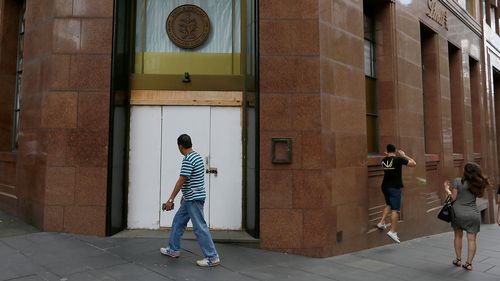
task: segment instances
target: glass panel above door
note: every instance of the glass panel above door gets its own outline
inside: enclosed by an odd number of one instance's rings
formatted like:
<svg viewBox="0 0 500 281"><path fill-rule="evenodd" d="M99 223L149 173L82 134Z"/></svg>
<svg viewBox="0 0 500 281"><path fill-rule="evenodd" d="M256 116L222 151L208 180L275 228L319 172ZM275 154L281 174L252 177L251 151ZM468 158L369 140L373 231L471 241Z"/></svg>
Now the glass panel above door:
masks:
<svg viewBox="0 0 500 281"><path fill-rule="evenodd" d="M187 71L191 74L214 75L240 75L241 33L241 0L136 0L135 47L135 74L183 74ZM194 5L200 8L208 17L210 23L208 37L197 48L183 48L174 43L167 33L169 15L180 15L175 30L184 34L204 28L202 22L197 22L194 14L189 11L179 12L179 7L187 4Z"/></svg>

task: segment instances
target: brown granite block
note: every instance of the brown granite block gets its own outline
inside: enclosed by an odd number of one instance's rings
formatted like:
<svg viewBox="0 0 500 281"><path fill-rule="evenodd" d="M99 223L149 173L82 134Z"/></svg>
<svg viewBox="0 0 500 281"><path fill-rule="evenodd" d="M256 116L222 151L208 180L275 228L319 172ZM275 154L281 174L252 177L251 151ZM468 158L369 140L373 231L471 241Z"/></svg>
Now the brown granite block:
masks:
<svg viewBox="0 0 500 281"><path fill-rule="evenodd" d="M279 95L263 94L260 98L260 128L265 131L270 130L289 130L291 127L291 111L290 100L289 95Z"/></svg>
<svg viewBox="0 0 500 281"><path fill-rule="evenodd" d="M327 41L327 48L323 54L324 54L329 58L347 65L350 65L361 70L364 68L364 56L356 54L363 54L364 50L364 41L360 38L362 38L362 34L352 34L340 29L332 29L326 34L322 35Z"/></svg>
<svg viewBox="0 0 500 281"><path fill-rule="evenodd" d="M336 164L336 155L335 134L333 133L323 133L321 137L322 141L322 167L325 169L331 169L335 168Z"/></svg>
<svg viewBox="0 0 500 281"><path fill-rule="evenodd" d="M83 53L106 54L111 54L112 48L112 32L113 22L111 18L107 19L82 19L82 31L81 44Z"/></svg>
<svg viewBox="0 0 500 281"><path fill-rule="evenodd" d="M54 21L53 33L52 38L53 42L52 44L54 53L76 53L80 50L81 42L81 21L78 19L65 18L59 19L55 18Z"/></svg>
<svg viewBox="0 0 500 281"><path fill-rule="evenodd" d="M331 98L332 104L331 103L332 116L332 123L335 131L340 132L347 132L361 134L366 134L366 120L364 120L366 113L366 108L365 104L357 100L346 97L340 96L335 96Z"/></svg>
<svg viewBox="0 0 500 281"><path fill-rule="evenodd" d="M107 178L107 168L77 168L76 182L75 195L75 204L79 206L89 205L96 206L106 206Z"/></svg>
<svg viewBox="0 0 500 281"><path fill-rule="evenodd" d="M343 240L348 240L352 237L359 235L363 235L367 232L368 228L367 217L368 219L368 207L364 205L365 200L356 204L345 204L337 206L337 231L342 231Z"/></svg>
<svg viewBox="0 0 500 281"><path fill-rule="evenodd" d="M103 129L107 130L109 126L109 92L80 92L78 96L78 127L88 129Z"/></svg>
<svg viewBox="0 0 500 281"><path fill-rule="evenodd" d="M71 167L47 167L47 178L45 200L46 204L51 205L70 205L74 204L75 174L75 168Z"/></svg>
<svg viewBox="0 0 500 281"><path fill-rule="evenodd" d="M261 55L315 55L319 54L319 28L317 19L305 20L284 20L283 21L265 20L261 21L261 25L260 32L261 36L260 45L260 51Z"/></svg>
<svg viewBox="0 0 500 281"><path fill-rule="evenodd" d="M325 59L321 59L320 63L321 65L321 93L331 94L335 94L334 71L334 66L335 64L329 60Z"/></svg>
<svg viewBox="0 0 500 281"><path fill-rule="evenodd" d="M91 206L87 207L67 206L64 210L64 231L72 233L76 233L80 234L89 235L104 236L106 227L106 208L104 207Z"/></svg>
<svg viewBox="0 0 500 281"><path fill-rule="evenodd" d="M59 232L63 231L64 211L64 207L60 206L46 206L44 210L44 225L43 229L44 231L53 232Z"/></svg>
<svg viewBox="0 0 500 281"><path fill-rule="evenodd" d="M73 0L73 15L80 17L113 17L113 0Z"/></svg>
<svg viewBox="0 0 500 281"><path fill-rule="evenodd" d="M70 73L70 67L71 55L52 55L47 63L50 69L42 74L47 78L43 81L47 84L46 88L50 90L53 89L69 89Z"/></svg>
<svg viewBox="0 0 500 281"><path fill-rule="evenodd" d="M355 203L360 201L361 196L360 195L366 192L366 181L367 176L364 167L349 167L345 168L338 168L334 170L334 178L332 194L332 204L337 205L349 203Z"/></svg>
<svg viewBox="0 0 500 281"><path fill-rule="evenodd" d="M365 134L361 135L342 133L337 133L335 141L336 150L336 161L335 168L349 167L362 166L366 159L367 151L366 138Z"/></svg>
<svg viewBox="0 0 500 281"><path fill-rule="evenodd" d="M318 12L320 21L329 24L331 24L332 20L333 9L332 11L333 4L331 0L319 0L318 6L319 4Z"/></svg>
<svg viewBox="0 0 500 281"><path fill-rule="evenodd" d="M314 209L304 210L304 240L303 244L305 248L332 246L335 242L336 224L337 226L336 219L337 221L336 215L335 208L324 208L320 209Z"/></svg>
<svg viewBox="0 0 500 281"><path fill-rule="evenodd" d="M69 149L68 157L70 161L74 161L78 167L107 167L108 159L108 130L102 130L90 131L81 129L81 130L72 131L70 134Z"/></svg>
<svg viewBox="0 0 500 281"><path fill-rule="evenodd" d="M259 10L261 19L274 18L278 19L295 18L318 18L318 0L267 0L265 1L259 1Z"/></svg>
<svg viewBox="0 0 500 281"><path fill-rule="evenodd" d="M290 97L290 104L292 116L292 129L299 131L320 131L321 125L321 113L320 96L317 94L313 95L294 95Z"/></svg>
<svg viewBox="0 0 500 281"><path fill-rule="evenodd" d="M318 132L302 132L302 167L305 169L319 169L323 167L324 162L323 162L322 158L326 158L323 153L322 140L322 135Z"/></svg>
<svg viewBox="0 0 500 281"><path fill-rule="evenodd" d="M298 170L293 172L293 208L297 209L310 208L322 208L329 205L328 204L330 201L330 194L328 189L325 185L322 176L321 170Z"/></svg>
<svg viewBox="0 0 500 281"><path fill-rule="evenodd" d="M288 93L288 92L305 93L314 93L319 92L320 85L319 64L319 57L302 57L298 56L284 57L274 56L270 57L262 56L260 62L261 79L260 83L261 87L261 92Z"/></svg>
<svg viewBox="0 0 500 281"><path fill-rule="evenodd" d="M362 35L363 33L363 1L333 0L331 4L333 8L332 21L332 25L350 32L353 34Z"/></svg>
<svg viewBox="0 0 500 281"><path fill-rule="evenodd" d="M21 105L20 114L23 116L20 119L20 126L24 132L24 130L37 129L41 127L41 113L42 115L41 109L42 105L41 96L33 96L29 97L23 97L23 101Z"/></svg>
<svg viewBox="0 0 500 281"><path fill-rule="evenodd" d="M292 208L292 193L293 189L292 178L292 170L261 170L260 175L260 208Z"/></svg>
<svg viewBox="0 0 500 281"><path fill-rule="evenodd" d="M365 89L365 78L363 70L350 67L335 62L334 66L334 70L333 83L335 88L334 93L337 96L342 96L349 97L356 100L364 102L366 98ZM350 83L346 83L347 80Z"/></svg>
<svg viewBox="0 0 500 281"><path fill-rule="evenodd" d="M28 18L30 22L37 23L42 22L48 19L52 14L52 10L51 0L40 0L38 1L26 1L26 9L25 16L27 20Z"/></svg>
<svg viewBox="0 0 500 281"><path fill-rule="evenodd" d="M32 63L24 66L23 72L22 87L22 94L23 98L31 98L35 95L38 95L41 89L41 79L42 75L41 70L42 63ZM21 108L23 105L21 103Z"/></svg>
<svg viewBox="0 0 500 281"><path fill-rule="evenodd" d="M47 132L47 164L50 166L66 166L67 162L66 157L67 157L68 149L69 134L67 130L51 130Z"/></svg>
<svg viewBox="0 0 500 281"><path fill-rule="evenodd" d="M44 96L42 104L42 126L46 128L76 128L77 122L77 104L78 94L75 92L49 92Z"/></svg>
<svg viewBox="0 0 500 281"><path fill-rule="evenodd" d="M111 56L107 55L79 55L71 58L70 83L70 87L77 89L94 90L102 90L110 88L111 63Z"/></svg>
<svg viewBox="0 0 500 281"><path fill-rule="evenodd" d="M73 0L55 0L54 3L54 16L59 17L68 17L72 15L73 7Z"/></svg>
<svg viewBox="0 0 500 281"><path fill-rule="evenodd" d="M303 215L301 210L285 209L261 209L260 222L260 227L261 231L260 235L261 247L266 248L298 248L302 247L303 235Z"/></svg>
<svg viewBox="0 0 500 281"><path fill-rule="evenodd" d="M39 60L52 52L52 40L53 28L52 21L46 21L41 23L33 24L26 24L26 30L24 36L24 65L26 65L32 60Z"/></svg>

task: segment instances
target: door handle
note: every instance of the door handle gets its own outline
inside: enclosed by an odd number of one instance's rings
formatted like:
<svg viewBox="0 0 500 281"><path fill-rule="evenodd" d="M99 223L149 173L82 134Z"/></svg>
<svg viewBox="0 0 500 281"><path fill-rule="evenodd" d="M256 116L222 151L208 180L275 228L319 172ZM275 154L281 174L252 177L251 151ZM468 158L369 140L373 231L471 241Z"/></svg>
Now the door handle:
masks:
<svg viewBox="0 0 500 281"><path fill-rule="evenodd" d="M209 174L215 174L213 175L217 176L218 172L217 168L212 167L208 167L210 168L206 169L206 173Z"/></svg>

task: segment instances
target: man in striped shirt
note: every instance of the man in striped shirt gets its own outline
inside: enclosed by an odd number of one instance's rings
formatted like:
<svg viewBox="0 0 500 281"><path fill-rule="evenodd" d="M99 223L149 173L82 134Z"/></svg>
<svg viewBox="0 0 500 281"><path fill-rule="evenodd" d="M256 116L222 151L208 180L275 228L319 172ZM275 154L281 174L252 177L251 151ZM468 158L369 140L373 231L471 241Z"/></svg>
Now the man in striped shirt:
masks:
<svg viewBox="0 0 500 281"><path fill-rule="evenodd" d="M197 265L205 267L210 267L220 265L220 260L204 217L204 213L203 209L206 196L204 181L204 176L205 170L202 157L192 149L192 143L189 135L184 134L178 137L177 142L180 153L184 156L179 177L171 194L165 205L167 211L172 210L174 206L174 200L179 191L182 191L181 206L175 215L172 223L172 227L168 247L164 248L160 248L160 252L165 255L176 258L180 257L180 242L183 234L190 219L193 225L193 229L205 258L197 261Z"/></svg>

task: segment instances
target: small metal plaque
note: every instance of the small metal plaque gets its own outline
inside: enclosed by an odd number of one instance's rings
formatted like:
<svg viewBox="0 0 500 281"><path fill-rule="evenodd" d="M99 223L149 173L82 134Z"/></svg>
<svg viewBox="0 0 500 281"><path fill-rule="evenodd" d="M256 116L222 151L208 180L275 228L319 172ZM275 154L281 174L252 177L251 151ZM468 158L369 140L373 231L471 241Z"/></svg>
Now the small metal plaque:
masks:
<svg viewBox="0 0 500 281"><path fill-rule="evenodd" d="M180 48L191 49L201 46L208 38L210 30L210 19L203 9L195 5L187 4L176 7L168 16L166 24L166 28L168 36L172 42Z"/></svg>
<svg viewBox="0 0 500 281"><path fill-rule="evenodd" d="M289 138L272 138L272 163L275 164L290 164L292 161L292 140Z"/></svg>

